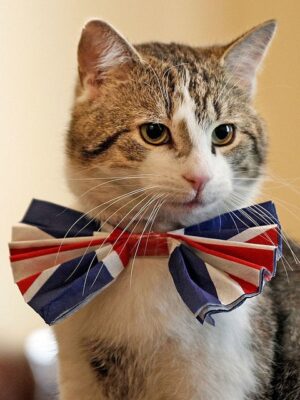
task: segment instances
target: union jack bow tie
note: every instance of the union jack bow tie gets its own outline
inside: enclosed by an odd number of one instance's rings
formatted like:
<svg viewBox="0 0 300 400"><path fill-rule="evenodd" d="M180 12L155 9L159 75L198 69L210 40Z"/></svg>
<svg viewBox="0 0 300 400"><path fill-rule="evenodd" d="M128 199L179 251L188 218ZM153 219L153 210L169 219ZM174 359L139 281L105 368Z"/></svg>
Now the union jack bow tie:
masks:
<svg viewBox="0 0 300 400"><path fill-rule="evenodd" d="M268 202L231 212L190 227L165 233L133 234L116 228L110 233L101 231L101 224L77 211L44 201L33 200L22 221L13 228L10 246L11 263L14 278L26 302L49 324L54 324L74 312L108 287L130 263L133 256L164 257L175 286L184 303L202 324L205 320L213 324L212 314L231 310L242 304L248 298L258 295L262 290L265 282L270 280L275 274L276 263L281 256L280 228L274 204Z"/></svg>

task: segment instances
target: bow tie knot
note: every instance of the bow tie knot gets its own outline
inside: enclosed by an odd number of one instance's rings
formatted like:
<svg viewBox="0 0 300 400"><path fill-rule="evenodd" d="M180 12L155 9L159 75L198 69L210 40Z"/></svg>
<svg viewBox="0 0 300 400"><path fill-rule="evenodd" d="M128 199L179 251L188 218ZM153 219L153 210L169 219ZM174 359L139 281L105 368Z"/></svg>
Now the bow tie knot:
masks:
<svg viewBox="0 0 300 400"><path fill-rule="evenodd" d="M130 257L137 256L166 256L169 254L168 247L168 235L163 233L145 233L143 234L126 232L121 230L117 228L108 236L107 241L114 246L117 246L126 249Z"/></svg>

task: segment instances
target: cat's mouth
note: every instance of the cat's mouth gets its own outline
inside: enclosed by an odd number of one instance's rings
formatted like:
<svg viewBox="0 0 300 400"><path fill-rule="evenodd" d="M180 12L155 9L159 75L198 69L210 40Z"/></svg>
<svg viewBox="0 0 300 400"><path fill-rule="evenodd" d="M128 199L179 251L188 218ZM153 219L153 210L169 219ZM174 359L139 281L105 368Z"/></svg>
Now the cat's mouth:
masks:
<svg viewBox="0 0 300 400"><path fill-rule="evenodd" d="M184 206L190 208L195 208L201 206L203 206L203 203L201 199L196 198L192 200L187 202L183 203Z"/></svg>
<svg viewBox="0 0 300 400"><path fill-rule="evenodd" d="M176 208L193 209L198 208L204 205L203 200L197 196L192 199L193 200L178 201L174 201L170 202L170 206Z"/></svg>

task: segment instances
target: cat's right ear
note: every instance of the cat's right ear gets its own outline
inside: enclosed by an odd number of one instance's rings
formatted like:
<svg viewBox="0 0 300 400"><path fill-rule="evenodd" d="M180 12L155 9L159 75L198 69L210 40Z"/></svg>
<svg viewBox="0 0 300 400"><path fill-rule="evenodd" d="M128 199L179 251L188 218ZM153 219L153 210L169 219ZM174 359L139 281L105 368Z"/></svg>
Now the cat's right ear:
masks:
<svg viewBox="0 0 300 400"><path fill-rule="evenodd" d="M263 23L255 27L225 47L225 51L222 57L221 62L237 83L239 85L252 97L254 93L257 72L265 56L276 30L277 23L274 19Z"/></svg>
<svg viewBox="0 0 300 400"><path fill-rule="evenodd" d="M117 31L104 21L96 20L92 20L86 24L82 32L78 47L78 66L80 81L82 85L86 89L92 94L97 92L99 88L109 74L118 73L119 76L125 73L132 64L140 60L139 54L136 51Z"/></svg>

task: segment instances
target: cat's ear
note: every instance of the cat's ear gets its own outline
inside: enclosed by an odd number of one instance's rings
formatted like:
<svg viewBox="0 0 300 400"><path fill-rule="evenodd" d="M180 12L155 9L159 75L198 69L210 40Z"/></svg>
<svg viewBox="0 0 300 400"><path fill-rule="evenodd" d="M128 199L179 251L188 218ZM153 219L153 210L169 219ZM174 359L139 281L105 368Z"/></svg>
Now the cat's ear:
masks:
<svg viewBox="0 0 300 400"><path fill-rule="evenodd" d="M270 44L275 32L277 24L275 20L269 20L255 27L228 45L225 50L221 59L222 63L229 72L234 78L236 82L252 96L255 90L256 75Z"/></svg>
<svg viewBox="0 0 300 400"><path fill-rule="evenodd" d="M86 24L82 32L78 47L78 67L81 84L93 90L97 89L105 79L108 74L118 71L119 73L124 72L134 62L139 61L139 56L135 49L117 31L104 21L96 20L92 20Z"/></svg>

